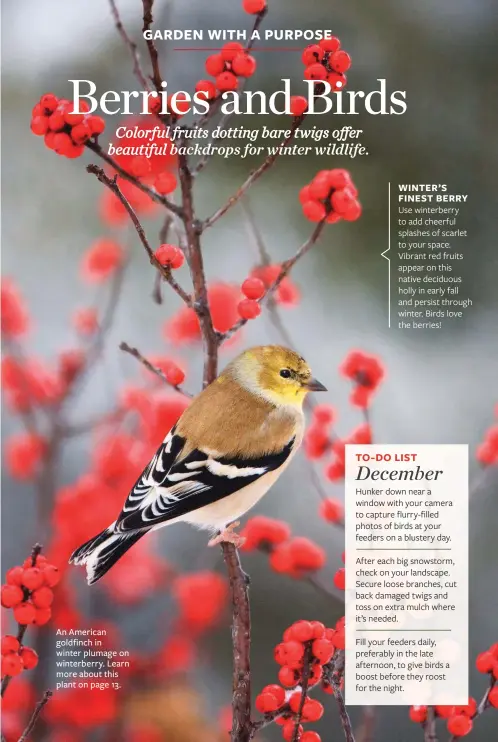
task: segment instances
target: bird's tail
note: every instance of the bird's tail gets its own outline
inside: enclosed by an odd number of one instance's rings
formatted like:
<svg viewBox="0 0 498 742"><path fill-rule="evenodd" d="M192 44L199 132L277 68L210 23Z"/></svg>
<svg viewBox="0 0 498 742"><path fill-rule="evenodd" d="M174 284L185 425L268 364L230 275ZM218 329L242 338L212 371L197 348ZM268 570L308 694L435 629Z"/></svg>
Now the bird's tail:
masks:
<svg viewBox="0 0 498 742"><path fill-rule="evenodd" d="M123 554L147 532L146 530L136 531L128 533L115 533L113 523L112 525L74 551L69 560L70 563L86 566L88 584L91 585L97 581L120 559Z"/></svg>

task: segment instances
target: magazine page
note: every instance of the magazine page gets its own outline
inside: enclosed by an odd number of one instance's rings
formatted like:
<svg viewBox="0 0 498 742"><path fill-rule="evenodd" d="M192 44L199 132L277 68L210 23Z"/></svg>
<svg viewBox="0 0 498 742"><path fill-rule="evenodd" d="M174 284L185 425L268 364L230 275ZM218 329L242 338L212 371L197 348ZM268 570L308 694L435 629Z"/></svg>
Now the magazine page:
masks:
<svg viewBox="0 0 498 742"><path fill-rule="evenodd" d="M497 501L498 489L498 265L496 246L496 14L491 3L441 2L307 3L261 0L182 3L174 0L27 1L2 3L2 227L1 334L2 445L1 646L2 742L429 742L498 741Z"/></svg>

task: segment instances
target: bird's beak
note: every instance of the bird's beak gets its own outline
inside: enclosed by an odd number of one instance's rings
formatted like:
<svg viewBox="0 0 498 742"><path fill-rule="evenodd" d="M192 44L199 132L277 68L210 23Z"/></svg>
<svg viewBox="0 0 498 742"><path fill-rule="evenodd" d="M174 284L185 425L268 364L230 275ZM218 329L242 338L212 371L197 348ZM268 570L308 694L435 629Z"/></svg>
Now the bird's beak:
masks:
<svg viewBox="0 0 498 742"><path fill-rule="evenodd" d="M327 391L327 388L320 382L316 379L315 378L311 378L304 386L308 391L312 391L316 392L321 391Z"/></svg>

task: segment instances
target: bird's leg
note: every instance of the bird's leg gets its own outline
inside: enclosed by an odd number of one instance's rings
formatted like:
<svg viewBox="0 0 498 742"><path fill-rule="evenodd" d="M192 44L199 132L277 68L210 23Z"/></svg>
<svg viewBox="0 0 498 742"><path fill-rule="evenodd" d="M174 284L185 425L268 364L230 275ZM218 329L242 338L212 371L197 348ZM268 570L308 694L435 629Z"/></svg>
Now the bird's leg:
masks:
<svg viewBox="0 0 498 742"><path fill-rule="evenodd" d="M225 542L234 545L237 549L244 544L247 539L232 530L240 525L240 521L235 521L229 524L226 528L208 542L208 546L212 547Z"/></svg>

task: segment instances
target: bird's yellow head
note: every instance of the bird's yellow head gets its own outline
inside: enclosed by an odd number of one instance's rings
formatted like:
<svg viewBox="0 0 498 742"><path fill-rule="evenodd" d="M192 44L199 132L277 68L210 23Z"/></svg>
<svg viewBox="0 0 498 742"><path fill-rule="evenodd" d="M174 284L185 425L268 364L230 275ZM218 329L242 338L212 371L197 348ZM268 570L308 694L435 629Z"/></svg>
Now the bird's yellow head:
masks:
<svg viewBox="0 0 498 742"><path fill-rule="evenodd" d="M311 391L326 391L325 387L313 377L309 365L298 353L282 346L270 345L254 347L246 351L236 358L230 365L231 372L244 387L273 403L277 405L286 405L301 406L307 393Z"/></svg>

